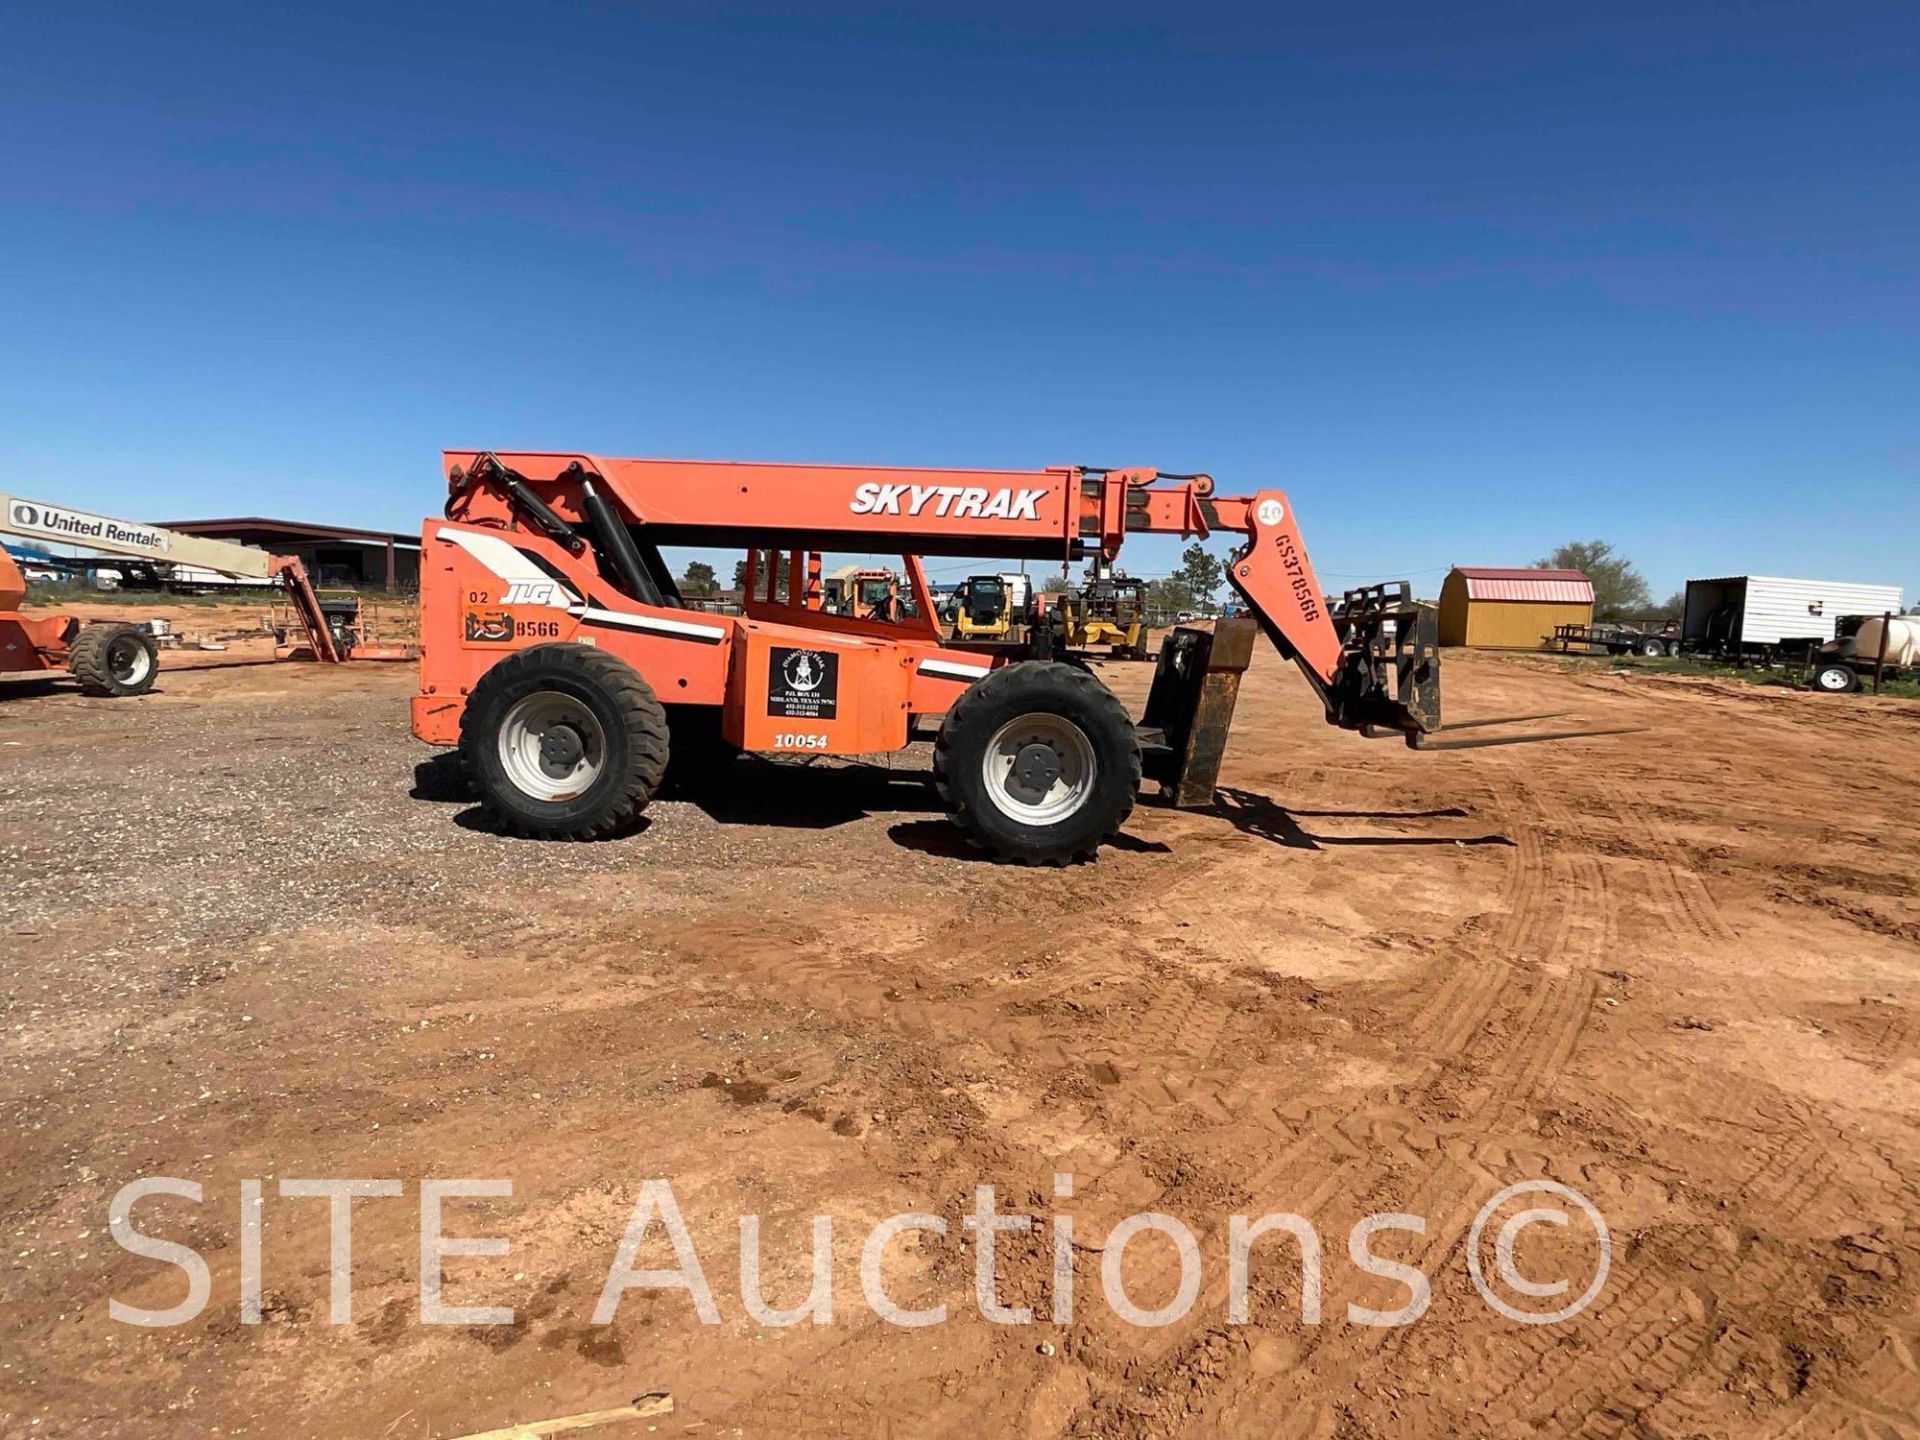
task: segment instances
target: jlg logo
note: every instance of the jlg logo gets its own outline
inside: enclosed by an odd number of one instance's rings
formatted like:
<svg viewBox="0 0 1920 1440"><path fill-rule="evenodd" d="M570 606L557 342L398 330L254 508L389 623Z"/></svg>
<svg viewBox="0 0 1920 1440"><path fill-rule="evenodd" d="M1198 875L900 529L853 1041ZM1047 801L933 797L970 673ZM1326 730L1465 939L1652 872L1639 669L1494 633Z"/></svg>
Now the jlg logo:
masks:
<svg viewBox="0 0 1920 1440"><path fill-rule="evenodd" d="M569 596L555 581L512 581L507 587L501 603L505 605L524 605L566 608L569 603Z"/></svg>
<svg viewBox="0 0 1920 1440"><path fill-rule="evenodd" d="M853 513L918 516L930 510L934 516L950 518L1003 518L1011 520L1038 520L1037 505L1047 493L1046 488L1002 488L995 490L977 487L889 484L870 482L857 486L850 508Z"/></svg>

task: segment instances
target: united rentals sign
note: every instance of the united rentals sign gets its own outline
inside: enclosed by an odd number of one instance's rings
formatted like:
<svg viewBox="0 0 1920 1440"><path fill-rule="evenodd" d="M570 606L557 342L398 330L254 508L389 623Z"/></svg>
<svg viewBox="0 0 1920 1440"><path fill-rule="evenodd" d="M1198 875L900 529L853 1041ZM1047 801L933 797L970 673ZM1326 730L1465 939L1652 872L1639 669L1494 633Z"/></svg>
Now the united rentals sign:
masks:
<svg viewBox="0 0 1920 1440"><path fill-rule="evenodd" d="M19 498L8 498L6 529L14 533L80 545L108 546L122 553L135 552L157 556L165 555L170 549L169 533L157 528Z"/></svg>

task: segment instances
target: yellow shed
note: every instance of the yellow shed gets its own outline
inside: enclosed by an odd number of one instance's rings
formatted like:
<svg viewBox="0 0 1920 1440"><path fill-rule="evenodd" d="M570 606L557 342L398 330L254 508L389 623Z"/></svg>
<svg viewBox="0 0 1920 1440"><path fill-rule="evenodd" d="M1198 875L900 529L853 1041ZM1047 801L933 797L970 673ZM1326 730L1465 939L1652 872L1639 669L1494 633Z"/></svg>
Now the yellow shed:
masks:
<svg viewBox="0 0 1920 1440"><path fill-rule="evenodd" d="M1590 580L1583 572L1566 570L1454 567L1442 585L1438 614L1440 645L1492 648L1537 648L1550 637L1557 625L1592 622L1594 595Z"/></svg>

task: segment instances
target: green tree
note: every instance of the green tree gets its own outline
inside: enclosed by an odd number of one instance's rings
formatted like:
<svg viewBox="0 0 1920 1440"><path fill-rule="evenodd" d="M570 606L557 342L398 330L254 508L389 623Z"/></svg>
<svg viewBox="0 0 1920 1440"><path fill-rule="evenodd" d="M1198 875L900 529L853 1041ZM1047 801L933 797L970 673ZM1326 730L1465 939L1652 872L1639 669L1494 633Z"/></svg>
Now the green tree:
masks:
<svg viewBox="0 0 1920 1440"><path fill-rule="evenodd" d="M1198 607L1209 612L1214 608L1214 594L1225 581L1223 564L1201 544L1196 542L1182 552L1182 567L1175 575L1184 585Z"/></svg>
<svg viewBox="0 0 1920 1440"><path fill-rule="evenodd" d="M1628 559L1617 553L1609 542L1595 540L1562 544L1547 557L1535 562L1535 568L1574 570L1585 574L1593 586L1595 619L1620 620L1651 605L1652 596L1648 584Z"/></svg>
<svg viewBox="0 0 1920 1440"><path fill-rule="evenodd" d="M715 570L712 565L699 561L690 561L681 580L681 587L684 593L695 598L708 598L714 595L719 588Z"/></svg>
<svg viewBox="0 0 1920 1440"><path fill-rule="evenodd" d="M1160 616L1171 616L1181 611L1195 609L1195 596L1182 574L1178 572L1168 577L1150 582L1147 588L1149 610Z"/></svg>

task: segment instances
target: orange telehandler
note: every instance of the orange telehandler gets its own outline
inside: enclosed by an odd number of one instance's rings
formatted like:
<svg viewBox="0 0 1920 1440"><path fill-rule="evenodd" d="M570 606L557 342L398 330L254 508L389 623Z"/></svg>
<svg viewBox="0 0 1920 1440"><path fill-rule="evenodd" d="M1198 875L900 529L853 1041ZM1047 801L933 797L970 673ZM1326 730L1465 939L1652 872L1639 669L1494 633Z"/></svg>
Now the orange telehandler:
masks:
<svg viewBox="0 0 1920 1440"><path fill-rule="evenodd" d="M656 793L671 759L678 772L742 750L836 756L900 749L935 720L934 781L950 816L970 840L998 858L1056 864L1090 854L1125 822L1144 777L1159 781L1178 805L1208 805L1256 627L1308 678L1331 724L1424 747L1441 725L1435 614L1410 600L1406 584L1351 590L1337 606L1323 598L1285 493L1216 496L1211 478L1134 469L947 470L600 458L591 454L448 451L446 515L423 526L420 693L412 701L412 730L422 741L458 746L486 807L507 828L538 837L590 839L626 828ZM1038 560L1112 559L1129 533L1204 537L1221 530L1241 539L1226 574L1253 618L1177 630L1163 645L1142 724L1085 666L1056 655L1045 624L1020 648L942 639L919 557L984 554ZM773 555L790 554L789 574L807 573L819 551L899 552L915 604L896 624L833 614L810 603L804 586L776 599ZM737 546L749 551L743 615L729 618L685 609L659 551L666 545Z"/></svg>

